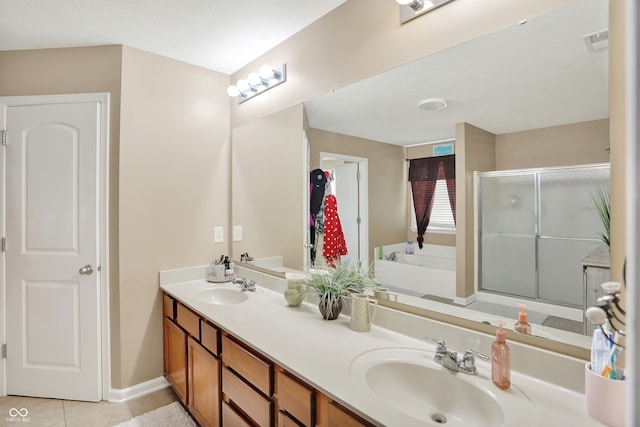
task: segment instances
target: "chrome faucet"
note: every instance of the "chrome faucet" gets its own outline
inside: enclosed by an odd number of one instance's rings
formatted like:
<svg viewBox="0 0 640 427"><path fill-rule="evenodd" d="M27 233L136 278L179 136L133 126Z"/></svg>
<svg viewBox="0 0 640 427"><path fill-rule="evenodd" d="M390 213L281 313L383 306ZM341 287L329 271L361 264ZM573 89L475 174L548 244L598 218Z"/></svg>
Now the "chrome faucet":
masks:
<svg viewBox="0 0 640 427"><path fill-rule="evenodd" d="M457 372L461 372L472 375L477 375L477 370L475 364L475 356L477 356L484 360L489 360L489 357L471 349L467 349L461 359L458 359L457 352L449 351L444 340L430 337L425 337L425 341L433 342L437 344L436 352L434 356L434 361L448 369Z"/></svg>
<svg viewBox="0 0 640 427"><path fill-rule="evenodd" d="M397 256L399 252L400 251L393 251L387 256L385 256L385 259L389 261L397 261Z"/></svg>
<svg viewBox="0 0 640 427"><path fill-rule="evenodd" d="M242 277L241 278L237 278L233 280L234 285L235 284L239 284L243 292L245 291L249 291L254 292L256 289L256 282L253 280L247 280L246 278Z"/></svg>

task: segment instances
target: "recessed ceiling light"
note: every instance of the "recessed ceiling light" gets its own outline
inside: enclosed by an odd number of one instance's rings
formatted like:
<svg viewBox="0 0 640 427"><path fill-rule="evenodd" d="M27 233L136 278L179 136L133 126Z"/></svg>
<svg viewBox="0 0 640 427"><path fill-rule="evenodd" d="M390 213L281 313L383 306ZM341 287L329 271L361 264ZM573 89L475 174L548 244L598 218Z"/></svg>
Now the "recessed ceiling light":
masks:
<svg viewBox="0 0 640 427"><path fill-rule="evenodd" d="M438 98L428 98L420 101L418 105L420 109L425 110L440 110L446 108L448 104L446 99Z"/></svg>

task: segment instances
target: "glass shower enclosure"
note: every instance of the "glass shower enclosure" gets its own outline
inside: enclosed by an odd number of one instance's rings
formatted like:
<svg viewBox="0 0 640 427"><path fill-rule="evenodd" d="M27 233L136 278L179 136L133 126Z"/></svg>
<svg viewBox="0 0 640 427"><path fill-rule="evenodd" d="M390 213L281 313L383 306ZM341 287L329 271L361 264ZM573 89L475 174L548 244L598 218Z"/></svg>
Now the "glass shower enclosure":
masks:
<svg viewBox="0 0 640 427"><path fill-rule="evenodd" d="M599 237L602 230L592 198L595 190L599 186L610 187L610 164L596 164L590 165L476 173L478 250L478 290L570 307L584 308L583 266L580 261L603 243Z"/></svg>

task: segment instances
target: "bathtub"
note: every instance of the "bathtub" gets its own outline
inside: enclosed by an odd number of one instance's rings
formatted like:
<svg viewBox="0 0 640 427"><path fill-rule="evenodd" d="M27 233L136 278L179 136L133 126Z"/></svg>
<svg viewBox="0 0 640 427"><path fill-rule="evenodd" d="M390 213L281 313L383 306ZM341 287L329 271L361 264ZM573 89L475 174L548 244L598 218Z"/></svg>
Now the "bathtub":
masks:
<svg viewBox="0 0 640 427"><path fill-rule="evenodd" d="M376 258L374 263L375 281L381 286L389 287L396 291L414 296L421 297L427 294L448 299L455 300L456 276L456 264L455 247L436 245L424 245L421 250L414 244L414 254L405 254L405 243L382 246L383 257L388 257L392 252L397 251L397 261L391 261L384 259L378 259L379 248L376 248Z"/></svg>

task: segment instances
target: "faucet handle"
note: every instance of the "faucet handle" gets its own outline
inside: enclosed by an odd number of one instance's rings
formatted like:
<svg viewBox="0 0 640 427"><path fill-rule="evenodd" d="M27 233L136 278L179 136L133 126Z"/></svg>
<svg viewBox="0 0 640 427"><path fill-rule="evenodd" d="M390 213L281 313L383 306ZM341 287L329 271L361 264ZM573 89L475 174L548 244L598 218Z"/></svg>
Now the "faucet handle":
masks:
<svg viewBox="0 0 640 427"><path fill-rule="evenodd" d="M430 337L424 337L424 340L438 344L437 345L436 353L437 352L446 352L447 350L446 344L444 340L436 338Z"/></svg>
<svg viewBox="0 0 640 427"><path fill-rule="evenodd" d="M466 349L464 354L460 363L460 370L466 373L474 375L478 373L475 364L475 360L474 355L484 360L489 360L489 356L483 354L474 350L470 349Z"/></svg>

